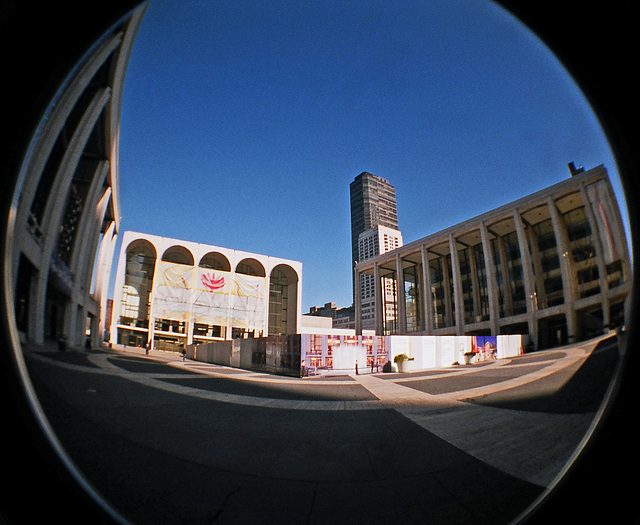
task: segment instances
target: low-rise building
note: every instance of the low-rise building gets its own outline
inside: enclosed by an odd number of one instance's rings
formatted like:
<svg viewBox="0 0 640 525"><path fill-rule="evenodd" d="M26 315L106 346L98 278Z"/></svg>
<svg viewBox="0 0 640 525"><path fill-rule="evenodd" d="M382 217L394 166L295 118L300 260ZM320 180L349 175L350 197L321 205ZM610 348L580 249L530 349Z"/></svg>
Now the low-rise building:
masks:
<svg viewBox="0 0 640 525"><path fill-rule="evenodd" d="M179 351L187 345L216 341L272 335L296 334L301 324L301 302L302 264L296 261L192 242L134 232L124 233L116 274L111 339L112 343Z"/></svg>
<svg viewBox="0 0 640 525"><path fill-rule="evenodd" d="M570 164L571 178L476 217L360 263L356 267L356 274L372 275L376 291L390 281L394 282L396 293L391 297L376 292L376 334L474 335L523 334L537 348L547 348L595 336L624 323L631 282L629 249L619 208L606 169L602 165L584 172ZM362 310L361 294L356 294L356 313ZM396 312L391 320L385 312ZM362 325L355 329L360 334Z"/></svg>

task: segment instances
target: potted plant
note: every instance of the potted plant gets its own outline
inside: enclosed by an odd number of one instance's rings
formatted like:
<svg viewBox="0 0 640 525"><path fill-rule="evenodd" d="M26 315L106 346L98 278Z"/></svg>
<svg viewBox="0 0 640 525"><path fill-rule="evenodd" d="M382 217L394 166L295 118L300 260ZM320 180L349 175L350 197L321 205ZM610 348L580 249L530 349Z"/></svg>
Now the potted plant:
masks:
<svg viewBox="0 0 640 525"><path fill-rule="evenodd" d="M464 363L466 364L470 364L473 358L476 354L476 353L472 351L468 351L464 353Z"/></svg>
<svg viewBox="0 0 640 525"><path fill-rule="evenodd" d="M402 372L403 370L404 362L409 360L410 359L407 355L403 353L404 354L399 354L394 357L394 362L397 366L398 372Z"/></svg>

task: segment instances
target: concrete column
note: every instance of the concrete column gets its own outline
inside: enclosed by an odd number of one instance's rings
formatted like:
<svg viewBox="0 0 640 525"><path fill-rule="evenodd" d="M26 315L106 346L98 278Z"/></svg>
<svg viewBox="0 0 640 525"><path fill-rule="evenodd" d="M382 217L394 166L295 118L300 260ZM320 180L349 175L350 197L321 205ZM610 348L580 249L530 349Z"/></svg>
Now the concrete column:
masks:
<svg viewBox="0 0 640 525"><path fill-rule="evenodd" d="M570 342L576 339L579 335L579 330L577 313L572 306L576 298L575 280L575 267L566 225L558 210L554 200L549 196L546 201L550 212L553 229L559 255L562 280L566 320L567 320L568 336Z"/></svg>
<svg viewBox="0 0 640 525"><path fill-rule="evenodd" d="M584 183L580 183L580 190L585 209L585 213L592 233L592 240L596 254L596 263L598 268L600 292L602 299L603 326L607 327L611 322L610 315L610 305L607 292L608 286L606 271L606 266L601 239L598 233L598 227L592 205L585 187Z"/></svg>
<svg viewBox="0 0 640 525"><path fill-rule="evenodd" d="M87 249L90 244L94 244L99 235L104 216L111 196L111 187L104 189L104 181L109 168L109 161L101 161L96 168L90 187L85 200L84 207L79 223L75 243L73 248L70 269L77 279L87 277L87 265L89 271L93 270L93 256L95 252Z"/></svg>
<svg viewBox="0 0 640 525"><path fill-rule="evenodd" d="M397 322L396 327L396 332L399 334L406 334L407 330L406 315L406 308L405 289L403 269L402 264L402 260L399 254L396 254L395 260L396 272L396 286L397 290L396 299Z"/></svg>
<svg viewBox="0 0 640 525"><path fill-rule="evenodd" d="M529 328L529 335L537 346L538 341L537 310L535 306L535 292L532 263L525 234L523 222L518 210L514 210L513 215L518 241L525 288L525 294L528 299L526 303L527 309L527 317Z"/></svg>
<svg viewBox="0 0 640 525"><path fill-rule="evenodd" d="M189 345L193 344L193 340L194 324L193 320L188 320L186 321L185 322L185 328L186 344Z"/></svg>
<svg viewBox="0 0 640 525"><path fill-rule="evenodd" d="M105 329L107 329L106 320L106 312L110 274L115 247L117 238L115 221L112 221L103 235L98 251L96 277L95 276L94 296L100 305L99 328L99 342L102 342ZM112 314L115 315L115 302ZM107 328L111 331L111 326ZM94 344L98 345L100 343L96 342ZM114 290L114 296L116 295Z"/></svg>
<svg viewBox="0 0 640 525"><path fill-rule="evenodd" d="M385 313L383 295L385 292L384 287L382 287L379 263L374 263L374 282L375 304L375 317L376 335L384 335L384 319Z"/></svg>
<svg viewBox="0 0 640 525"><path fill-rule="evenodd" d="M455 326L454 313L454 299L451 293L451 279L447 264L446 255L440 257L441 261L443 279L442 284L444 293L443 298L445 310L444 321L447 327Z"/></svg>
<svg viewBox="0 0 640 525"><path fill-rule="evenodd" d="M83 92L95 74L109 56L121 43L121 35L116 35L102 42L95 51L81 67L51 109L51 113L47 117L47 121L38 138L38 145L33 150L35 154L30 161L29 174L25 179L25 184L22 189L17 220L17 224L25 224L30 211L31 205L45 165L49 158L52 149L65 123Z"/></svg>
<svg viewBox="0 0 640 525"><path fill-rule="evenodd" d="M355 327L356 335L362 335L362 292L360 278L360 274L357 269L354 268L355 298L354 296L355 320Z"/></svg>
<svg viewBox="0 0 640 525"><path fill-rule="evenodd" d="M449 234L449 243L451 255L452 271L454 290L455 314L456 335L460 335L464 334L464 310L459 263L457 244L453 234Z"/></svg>
<svg viewBox="0 0 640 525"><path fill-rule="evenodd" d="M433 299L431 291L431 277L429 267L427 247L423 245L421 248L422 276L423 285L422 300L424 308L423 311L425 331L429 334L432 333L433 327Z"/></svg>
<svg viewBox="0 0 640 525"><path fill-rule="evenodd" d="M46 301L46 294L48 279L48 272L51 262L51 255L57 243L60 226L64 214L70 186L81 155L102 110L109 99L110 89L106 88L97 92L82 118L70 141L70 146L65 153L61 161L47 206L42 223L45 241L43 246L42 257L39 264L40 271L37 298L37 304L44 310ZM36 328L41 334L36 341L42 342L44 338L44 311L37 317L38 324Z"/></svg>
<svg viewBox="0 0 640 525"><path fill-rule="evenodd" d="M497 290L498 286L496 274L496 267L494 261L493 252L486 225L483 221L480 226L482 245L486 274L490 321L491 331L492 335L498 335L499 331L498 324L498 299Z"/></svg>
<svg viewBox="0 0 640 525"><path fill-rule="evenodd" d="M88 313L87 308L82 305L76 305L76 313L75 338L75 345L80 348L84 349L86 340L86 329L87 315Z"/></svg>
<svg viewBox="0 0 640 525"><path fill-rule="evenodd" d="M42 342L44 338L43 327L44 311L44 307L36 307L38 294L38 290L40 279L40 274L42 270L36 269L30 278L29 291L28 327L27 338L33 341Z"/></svg>

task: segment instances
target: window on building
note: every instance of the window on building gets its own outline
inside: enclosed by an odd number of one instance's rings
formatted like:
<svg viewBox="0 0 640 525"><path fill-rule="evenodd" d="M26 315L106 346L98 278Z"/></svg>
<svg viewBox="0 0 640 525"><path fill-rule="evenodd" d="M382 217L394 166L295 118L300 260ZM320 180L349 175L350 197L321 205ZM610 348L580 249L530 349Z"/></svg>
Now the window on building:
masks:
<svg viewBox="0 0 640 525"><path fill-rule="evenodd" d="M289 299L288 295L289 283L285 274L278 269L274 269L271 274L270 282L269 301L269 335L283 334L287 334L288 305Z"/></svg>
<svg viewBox="0 0 640 525"><path fill-rule="evenodd" d="M420 278L421 266L415 264L404 269L404 282L405 288L404 293L404 297L406 308L406 326L407 332L416 332L424 330L422 297L421 288L421 280Z"/></svg>
<svg viewBox="0 0 640 525"><path fill-rule="evenodd" d="M580 297L586 297L600 293L599 272L597 264L596 251L593 240L592 231L583 205L577 208L567 212L563 216L568 233L571 253L576 275Z"/></svg>

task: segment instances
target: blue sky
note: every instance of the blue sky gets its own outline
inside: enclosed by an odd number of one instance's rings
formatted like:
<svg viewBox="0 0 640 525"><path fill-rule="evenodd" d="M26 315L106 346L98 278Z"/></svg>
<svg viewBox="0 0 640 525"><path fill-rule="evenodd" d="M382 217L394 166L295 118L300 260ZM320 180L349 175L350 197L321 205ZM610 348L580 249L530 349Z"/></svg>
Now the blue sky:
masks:
<svg viewBox="0 0 640 525"><path fill-rule="evenodd" d="M604 163L619 189L614 158L602 130L580 91L548 50L515 19L490 1L422 0L381 1L205 0L151 0L135 41L125 82L120 135L120 173L122 228L296 260L303 262L303 310L332 301L339 306L351 305L349 183L366 170L389 180L396 188L399 225L407 243L568 178L568 161L588 169Z"/></svg>

